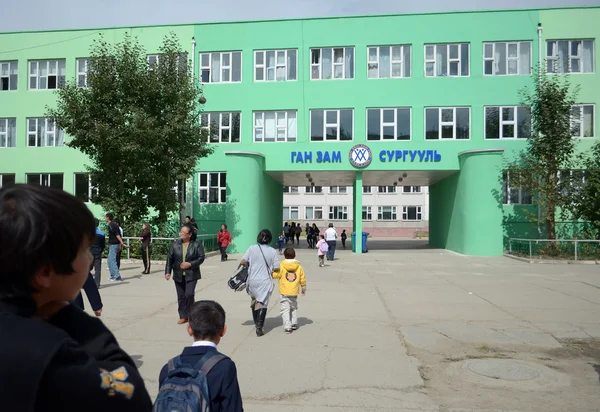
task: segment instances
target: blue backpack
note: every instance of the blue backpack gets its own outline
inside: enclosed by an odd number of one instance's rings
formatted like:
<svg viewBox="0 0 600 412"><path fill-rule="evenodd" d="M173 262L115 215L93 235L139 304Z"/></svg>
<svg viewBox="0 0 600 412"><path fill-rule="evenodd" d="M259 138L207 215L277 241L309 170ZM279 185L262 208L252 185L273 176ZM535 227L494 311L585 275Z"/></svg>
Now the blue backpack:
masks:
<svg viewBox="0 0 600 412"><path fill-rule="evenodd" d="M187 364L182 362L180 356L175 357L168 362L168 373L167 377L160 387L159 392L153 407L153 412L210 412L211 408L210 397L207 381L207 375L214 366L220 361L226 358L224 355L209 352L205 355L194 365Z"/></svg>

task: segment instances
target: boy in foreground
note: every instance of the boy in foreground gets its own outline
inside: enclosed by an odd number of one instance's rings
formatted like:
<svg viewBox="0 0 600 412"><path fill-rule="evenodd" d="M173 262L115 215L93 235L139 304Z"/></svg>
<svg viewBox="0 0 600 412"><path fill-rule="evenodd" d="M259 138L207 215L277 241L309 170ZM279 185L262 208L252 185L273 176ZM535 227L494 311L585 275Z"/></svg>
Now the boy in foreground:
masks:
<svg viewBox="0 0 600 412"><path fill-rule="evenodd" d="M279 271L272 274L273 278L279 279L279 288L281 297L280 304L280 312L282 317L285 334L289 334L298 329L297 311L298 307L297 298L301 288L303 297L306 292L306 283L304 270L298 261L295 258L296 256L294 248L286 248L284 252L285 261L281 262Z"/></svg>
<svg viewBox="0 0 600 412"><path fill-rule="evenodd" d="M74 411L150 411L151 401L135 363L120 347L114 337L101 321L91 317L70 303L77 295L88 277L92 256L89 249L95 234L94 218L84 203L64 191L41 186L25 185L0 189L0 337L0 395L2 411Z"/></svg>
<svg viewBox="0 0 600 412"><path fill-rule="evenodd" d="M155 406L155 410L170 410L168 403L169 396L163 396L164 403L160 404L161 394L165 389L162 385L168 380L173 381L169 373L177 374L178 365L185 367L187 365L193 366L198 365L200 361L207 367L204 372L201 367L200 373L205 372L208 389L211 412L243 412L242 400L238 382L235 363L229 358L217 351L217 346L227 330L225 323L225 312L221 305L216 302L208 300L201 300L193 304L189 313L189 322L187 328L188 333L194 340L192 346L185 347L181 355L168 362L162 369L159 376L159 394ZM180 382L182 388L186 387L183 373ZM170 391L176 396L176 391Z"/></svg>

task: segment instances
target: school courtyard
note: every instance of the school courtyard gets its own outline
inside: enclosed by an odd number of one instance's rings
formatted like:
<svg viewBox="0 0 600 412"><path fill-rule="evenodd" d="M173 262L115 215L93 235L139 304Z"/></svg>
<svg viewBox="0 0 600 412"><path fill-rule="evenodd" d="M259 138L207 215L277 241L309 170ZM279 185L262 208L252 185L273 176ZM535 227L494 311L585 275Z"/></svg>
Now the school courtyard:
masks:
<svg viewBox="0 0 600 412"><path fill-rule="evenodd" d="M209 257L202 266L202 280L198 283L196 299L214 299L221 303L227 312L227 333L218 348L236 362L245 411L434 411L438 412L497 411L600 411L600 270L598 265L530 264L502 257L466 257L449 251L428 248L426 240L387 242L370 241L370 253L358 254L338 249L336 260L319 269L315 252L302 246L297 253L307 272L307 296L299 298L299 330L291 335L283 334L276 294L270 303L264 338L255 337L247 294L230 291L225 283L242 255L231 255L229 262L221 263L218 256ZM101 292L104 303L103 321L112 329L122 346L136 359L151 395L156 397L158 372L164 363L191 342L184 326L177 325L176 297L173 283L164 280L164 264L154 263L151 275L141 275L141 263L122 261L123 283L108 283L108 270L104 266Z"/></svg>

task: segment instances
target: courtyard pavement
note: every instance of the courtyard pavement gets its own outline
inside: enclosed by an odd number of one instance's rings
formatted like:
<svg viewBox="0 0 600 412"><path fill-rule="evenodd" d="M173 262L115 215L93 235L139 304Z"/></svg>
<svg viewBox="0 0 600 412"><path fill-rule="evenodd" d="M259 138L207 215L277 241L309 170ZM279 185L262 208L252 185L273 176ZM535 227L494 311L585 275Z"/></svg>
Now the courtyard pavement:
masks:
<svg viewBox="0 0 600 412"><path fill-rule="evenodd" d="M475 258L427 248L427 241L414 240L381 242L369 240L371 251L360 256L339 248L334 261L319 269L315 251L306 249L305 241L296 252L307 273L307 296L299 298L299 330L288 336L283 332L277 295L272 296L266 323L266 336L255 337L247 293L234 293L225 284L239 263L240 255L230 255L230 261L222 264L218 256L208 258L201 267L202 275L196 290L196 299L214 299L226 309L228 330L218 349L235 360L246 411L520 411L600 411L600 265L529 264L506 258ZM176 296L173 282L164 280L164 263L155 262L150 275L141 275L141 262L123 260L121 271L124 282L108 283L108 268L103 266L101 294L104 302L102 319L137 363L151 395L156 397L158 373L165 362L191 343L185 327L177 324Z"/></svg>

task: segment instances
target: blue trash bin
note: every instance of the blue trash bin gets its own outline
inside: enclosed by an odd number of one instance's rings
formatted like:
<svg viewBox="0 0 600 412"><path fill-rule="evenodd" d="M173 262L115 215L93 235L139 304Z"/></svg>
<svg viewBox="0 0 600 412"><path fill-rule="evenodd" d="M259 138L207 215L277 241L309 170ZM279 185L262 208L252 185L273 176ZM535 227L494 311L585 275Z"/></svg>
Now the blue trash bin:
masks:
<svg viewBox="0 0 600 412"><path fill-rule="evenodd" d="M366 253L368 252L367 241L369 234L368 232L362 232L362 253ZM352 244L355 245L356 243L356 233L354 232L351 233Z"/></svg>

